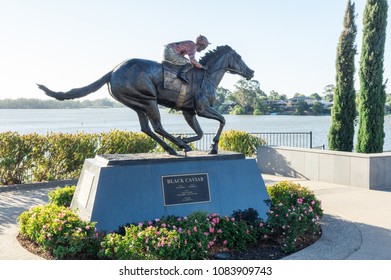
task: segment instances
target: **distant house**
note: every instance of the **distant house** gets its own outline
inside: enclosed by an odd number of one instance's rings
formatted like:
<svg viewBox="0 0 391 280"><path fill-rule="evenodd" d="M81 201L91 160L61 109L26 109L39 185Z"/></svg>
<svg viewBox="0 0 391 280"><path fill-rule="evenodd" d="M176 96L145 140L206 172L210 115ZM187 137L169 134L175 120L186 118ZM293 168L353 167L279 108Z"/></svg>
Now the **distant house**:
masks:
<svg viewBox="0 0 391 280"><path fill-rule="evenodd" d="M274 111L275 110L279 111L283 111L287 109L288 105L286 101L280 100L267 100L266 102L269 107Z"/></svg>
<svg viewBox="0 0 391 280"><path fill-rule="evenodd" d="M324 100L318 100L314 98L304 96L300 96L298 97L290 98L288 101L291 107L292 106L297 105L299 101L304 101L310 106L314 105L313 104L318 102L322 104L325 109L329 108L333 106L333 102L329 102Z"/></svg>
<svg viewBox="0 0 391 280"><path fill-rule="evenodd" d="M318 101L322 104L325 109L330 108L333 106L333 102L331 102L327 101L323 100Z"/></svg>
<svg viewBox="0 0 391 280"><path fill-rule="evenodd" d="M317 102L319 101L317 99L305 96L297 96L299 97L294 97L289 99L289 103L290 101L291 105L295 105L299 102L301 101L305 101L308 105L312 105Z"/></svg>

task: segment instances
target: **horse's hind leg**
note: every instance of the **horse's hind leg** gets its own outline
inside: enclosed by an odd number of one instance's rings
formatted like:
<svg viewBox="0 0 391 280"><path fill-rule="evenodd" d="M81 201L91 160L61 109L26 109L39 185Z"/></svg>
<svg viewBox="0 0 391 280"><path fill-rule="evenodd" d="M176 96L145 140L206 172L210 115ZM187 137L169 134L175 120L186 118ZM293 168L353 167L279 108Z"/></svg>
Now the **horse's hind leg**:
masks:
<svg viewBox="0 0 391 280"><path fill-rule="evenodd" d="M161 123L160 114L157 104L150 104L149 109L145 114L146 114L153 127L154 131L160 135L167 139L180 148L184 149L185 153L192 150L189 145L186 144L182 139L174 137L174 136L165 131Z"/></svg>
<svg viewBox="0 0 391 280"><path fill-rule="evenodd" d="M148 118L144 112L140 111L136 111L138 115L141 128L142 133L143 132L153 139L159 144L163 147L163 149L169 153L171 155L177 155L177 152L159 137L150 129L148 121Z"/></svg>

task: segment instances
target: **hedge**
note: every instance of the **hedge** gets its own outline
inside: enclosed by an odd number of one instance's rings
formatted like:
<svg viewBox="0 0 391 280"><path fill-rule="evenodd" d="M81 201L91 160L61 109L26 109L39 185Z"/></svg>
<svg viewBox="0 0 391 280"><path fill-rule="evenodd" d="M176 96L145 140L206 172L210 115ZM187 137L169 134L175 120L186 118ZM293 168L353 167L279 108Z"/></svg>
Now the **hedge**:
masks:
<svg viewBox="0 0 391 280"><path fill-rule="evenodd" d="M117 130L100 133L78 133L74 134L64 133L48 133L45 135L40 135L36 133L28 134L20 134L17 132L10 132L0 133L0 185L18 184L32 182L37 182L70 179L78 178L86 158L92 158L99 154L118 154L135 153L164 152L160 146L152 139L143 133L139 132L129 132ZM222 150L241 152L249 156L254 155L258 145L265 144L265 141L246 132L232 130L222 133L220 144ZM190 146L195 149L194 143Z"/></svg>
<svg viewBox="0 0 391 280"><path fill-rule="evenodd" d="M0 185L17 184L33 182L60 180L78 178L85 160L85 159L93 157L97 154L136 153L152 152L156 147L157 143L143 133L114 130L97 134L81 133L74 134L60 133L49 133L45 135L40 135L36 133L28 134L20 134L16 132L10 132L0 133Z"/></svg>

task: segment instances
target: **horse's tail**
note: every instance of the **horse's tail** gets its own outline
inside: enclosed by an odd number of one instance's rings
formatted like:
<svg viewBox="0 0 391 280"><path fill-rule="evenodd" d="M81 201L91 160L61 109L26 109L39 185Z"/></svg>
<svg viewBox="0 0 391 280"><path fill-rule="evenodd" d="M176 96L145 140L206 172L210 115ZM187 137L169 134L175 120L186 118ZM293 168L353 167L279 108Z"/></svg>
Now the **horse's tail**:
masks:
<svg viewBox="0 0 391 280"><path fill-rule="evenodd" d="M80 98L88 95L96 91L102 87L105 84L109 82L112 74L112 71L111 71L105 75L98 80L87 86L73 89L67 92L56 92L52 91L45 86L43 85L37 84L39 88L45 92L45 94L56 99L61 101L66 100Z"/></svg>

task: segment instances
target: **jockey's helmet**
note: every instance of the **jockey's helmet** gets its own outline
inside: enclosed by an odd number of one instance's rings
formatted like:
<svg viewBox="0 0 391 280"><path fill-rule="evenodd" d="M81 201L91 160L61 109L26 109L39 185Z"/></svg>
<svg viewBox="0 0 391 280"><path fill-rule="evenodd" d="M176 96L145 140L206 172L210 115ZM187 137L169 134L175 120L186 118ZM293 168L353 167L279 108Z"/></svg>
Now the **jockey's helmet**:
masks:
<svg viewBox="0 0 391 280"><path fill-rule="evenodd" d="M205 47L210 44L208 40L205 36L201 35L199 35L196 40L196 44L199 45L204 45Z"/></svg>

